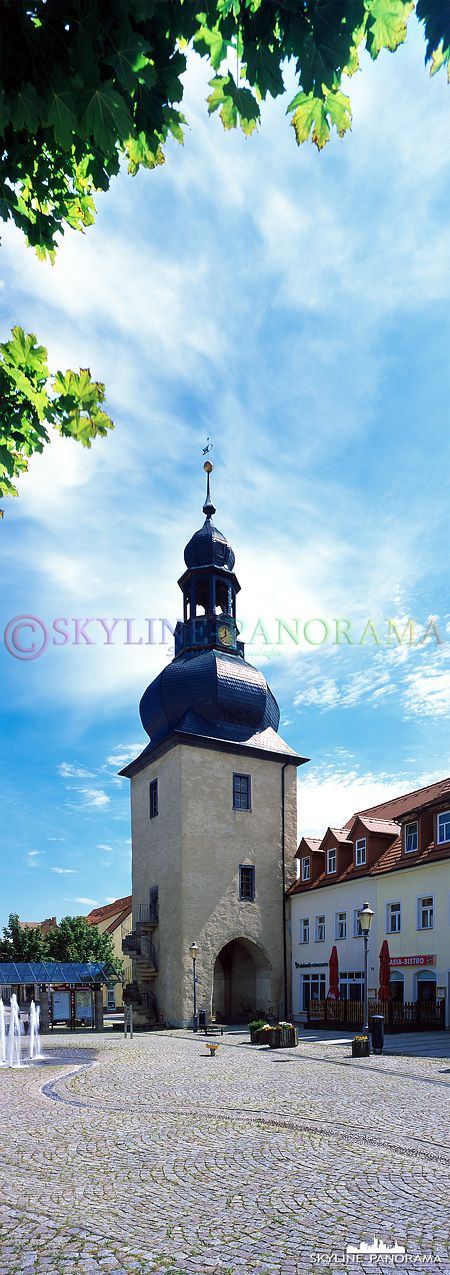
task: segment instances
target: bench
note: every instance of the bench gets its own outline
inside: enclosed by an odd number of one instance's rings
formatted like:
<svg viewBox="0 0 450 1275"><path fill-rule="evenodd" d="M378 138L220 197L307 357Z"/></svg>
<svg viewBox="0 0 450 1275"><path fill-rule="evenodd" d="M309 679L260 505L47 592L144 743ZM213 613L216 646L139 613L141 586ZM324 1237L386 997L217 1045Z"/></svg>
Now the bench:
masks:
<svg viewBox="0 0 450 1275"><path fill-rule="evenodd" d="M211 1023L204 1026L200 1026L198 1030L207 1036L214 1036L219 1035L223 1036L223 1026L215 1023Z"/></svg>

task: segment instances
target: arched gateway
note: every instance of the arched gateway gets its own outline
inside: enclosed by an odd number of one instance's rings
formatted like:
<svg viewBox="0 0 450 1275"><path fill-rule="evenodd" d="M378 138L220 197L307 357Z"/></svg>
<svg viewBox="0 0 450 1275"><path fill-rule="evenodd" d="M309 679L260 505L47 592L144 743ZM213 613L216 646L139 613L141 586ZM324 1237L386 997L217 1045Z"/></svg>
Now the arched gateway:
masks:
<svg viewBox="0 0 450 1275"><path fill-rule="evenodd" d="M243 1021L247 1022L258 1012L265 1014L270 1008L270 969L268 959L257 945L245 937L240 937L229 942L222 948L215 961L212 1010L217 1019L229 1023Z"/></svg>

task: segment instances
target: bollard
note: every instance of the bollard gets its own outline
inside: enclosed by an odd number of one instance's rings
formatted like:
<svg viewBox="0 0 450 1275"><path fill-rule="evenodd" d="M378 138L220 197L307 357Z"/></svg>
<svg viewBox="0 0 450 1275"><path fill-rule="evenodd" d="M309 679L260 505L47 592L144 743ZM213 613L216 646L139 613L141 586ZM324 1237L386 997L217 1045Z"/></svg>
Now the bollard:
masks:
<svg viewBox="0 0 450 1275"><path fill-rule="evenodd" d="M372 1015L371 1026L372 1044L373 1054L382 1054L384 1042L384 1015Z"/></svg>

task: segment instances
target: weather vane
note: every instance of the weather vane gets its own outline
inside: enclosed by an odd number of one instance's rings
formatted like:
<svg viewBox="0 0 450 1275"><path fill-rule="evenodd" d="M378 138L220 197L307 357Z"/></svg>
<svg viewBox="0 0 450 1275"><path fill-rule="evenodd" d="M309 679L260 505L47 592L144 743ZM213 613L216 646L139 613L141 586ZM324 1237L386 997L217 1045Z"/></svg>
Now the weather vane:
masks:
<svg viewBox="0 0 450 1275"><path fill-rule="evenodd" d="M203 455L207 455L212 449L214 445L210 442L209 435L207 438L207 444L205 448L203 450Z"/></svg>

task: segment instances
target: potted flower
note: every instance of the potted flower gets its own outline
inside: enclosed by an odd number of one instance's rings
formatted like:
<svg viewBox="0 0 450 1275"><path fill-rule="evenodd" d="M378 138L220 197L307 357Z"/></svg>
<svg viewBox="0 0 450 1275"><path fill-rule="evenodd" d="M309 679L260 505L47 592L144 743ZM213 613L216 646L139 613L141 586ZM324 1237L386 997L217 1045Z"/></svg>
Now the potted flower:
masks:
<svg viewBox="0 0 450 1275"><path fill-rule="evenodd" d="M298 1028L287 1022L283 1021L276 1027L270 1029L269 1042L270 1048L290 1048L298 1046Z"/></svg>
<svg viewBox="0 0 450 1275"><path fill-rule="evenodd" d="M362 1057L370 1055L370 1045L369 1038L366 1034L361 1036L355 1036L352 1042L352 1057Z"/></svg>
<svg viewBox="0 0 450 1275"><path fill-rule="evenodd" d="M249 1023L248 1026L250 1033L251 1043L260 1043L259 1039L259 1035L260 1031L268 1026L266 1020L261 1018L262 1019L256 1019Z"/></svg>

